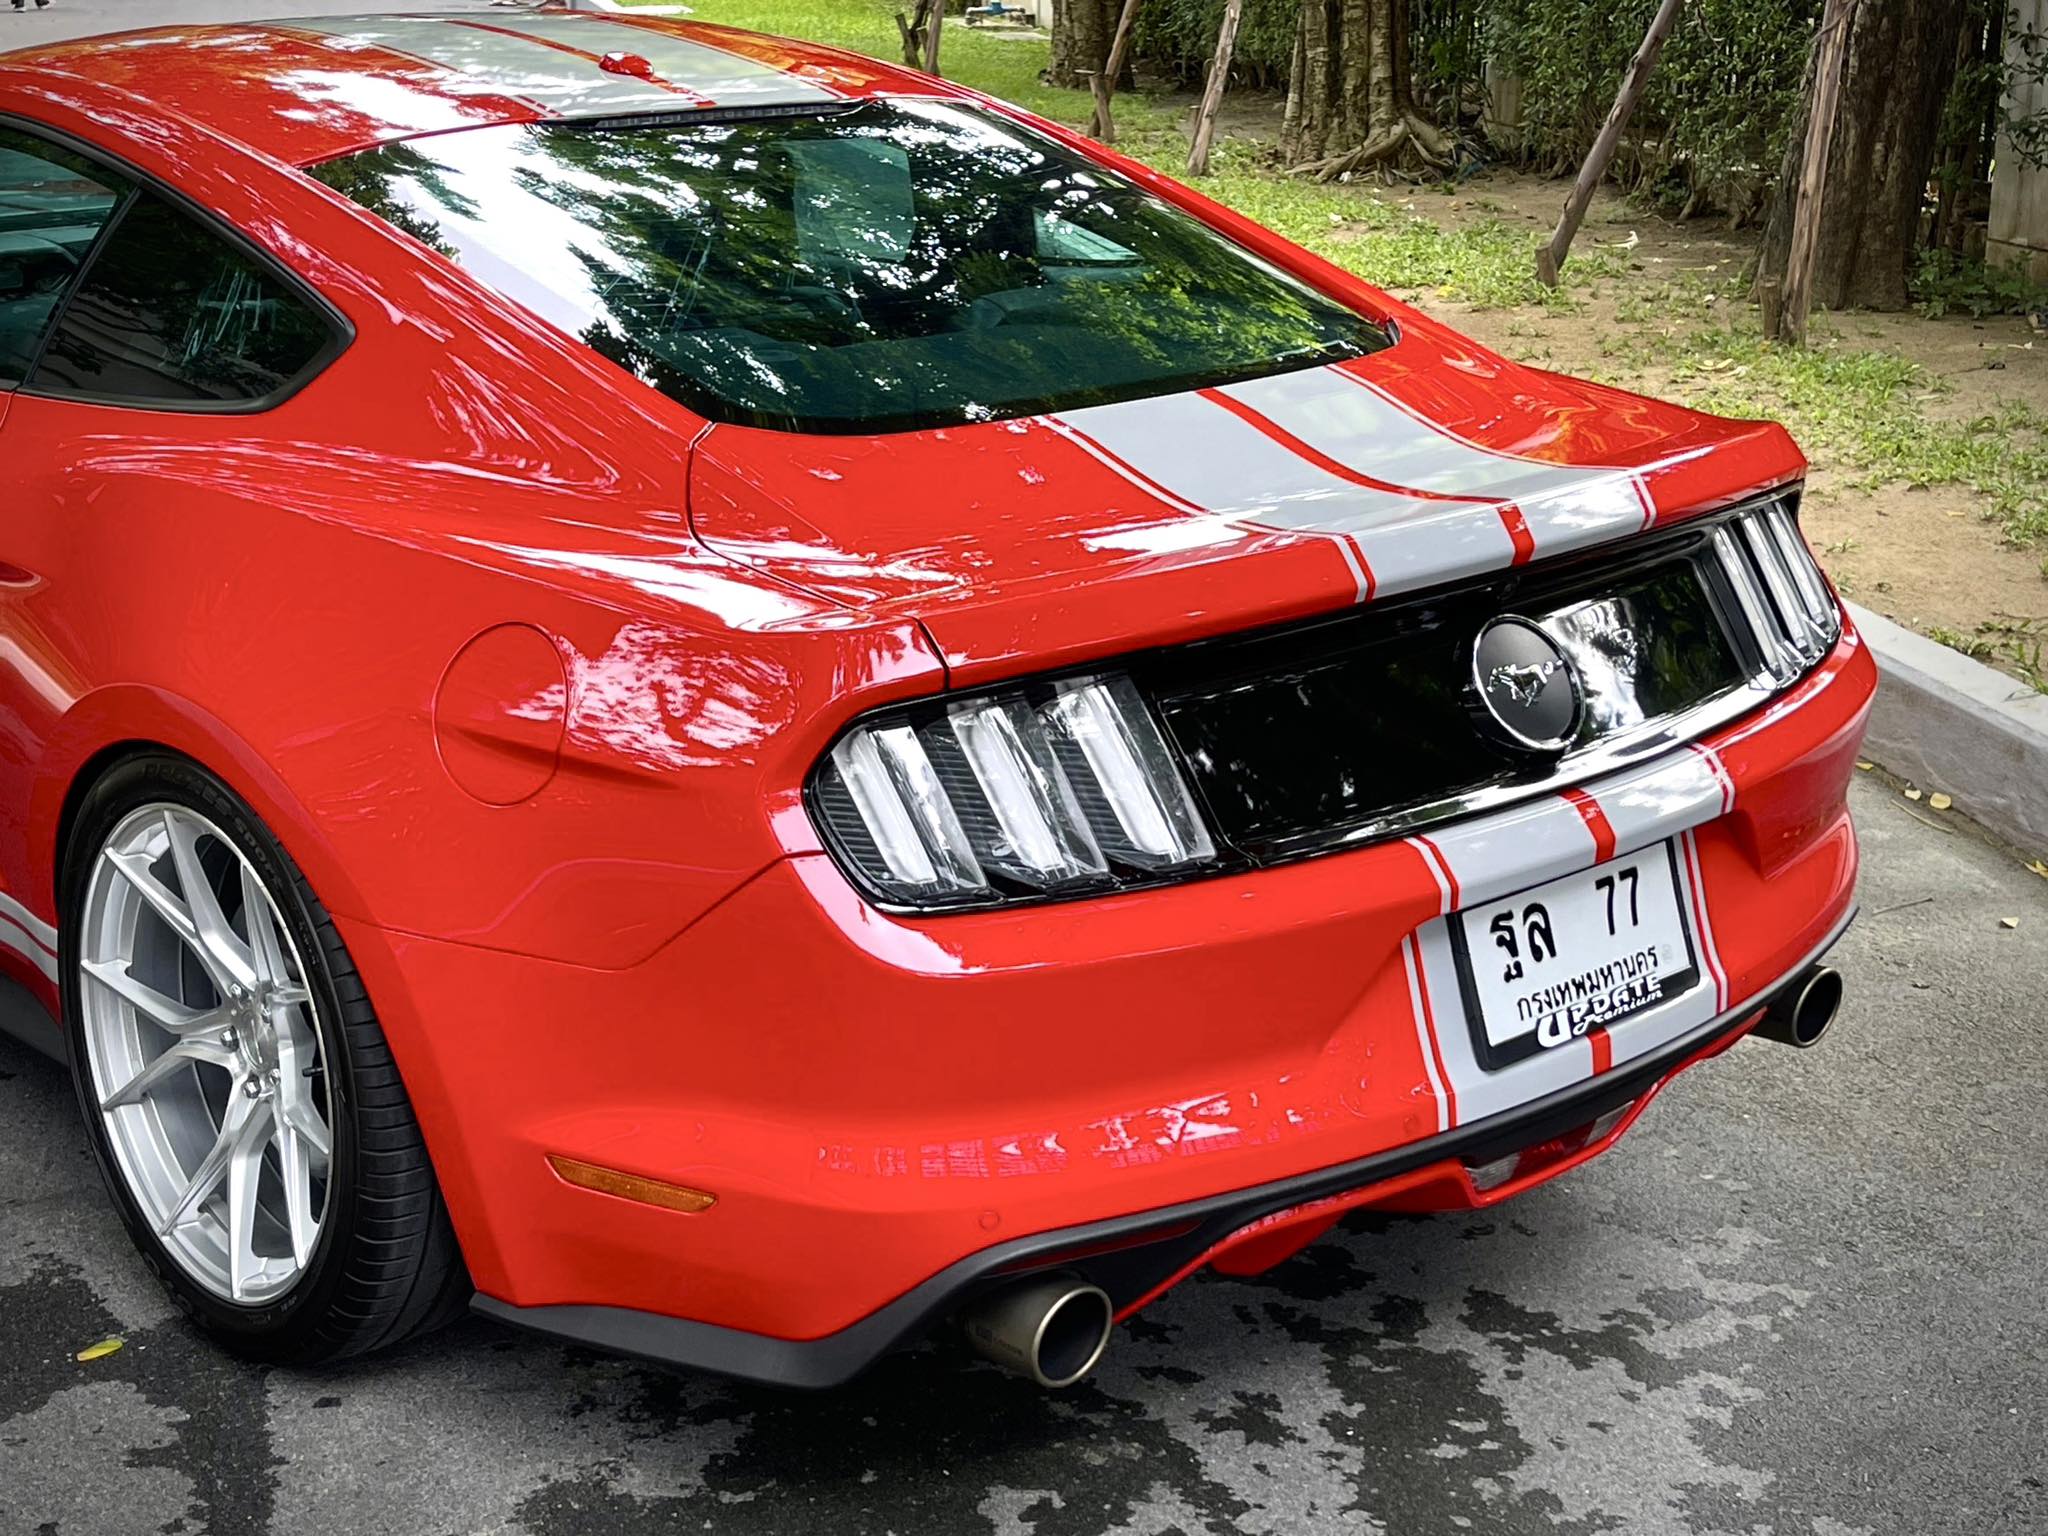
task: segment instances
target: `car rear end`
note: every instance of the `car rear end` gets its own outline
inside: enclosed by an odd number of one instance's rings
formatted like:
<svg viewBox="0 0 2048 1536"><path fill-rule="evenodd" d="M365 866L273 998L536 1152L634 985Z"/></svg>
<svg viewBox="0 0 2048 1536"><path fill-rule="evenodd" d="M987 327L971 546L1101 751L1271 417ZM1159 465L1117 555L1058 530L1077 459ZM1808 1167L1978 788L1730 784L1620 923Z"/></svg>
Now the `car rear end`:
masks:
<svg viewBox="0 0 2048 1536"><path fill-rule="evenodd" d="M422 1116L491 1208L456 1211L485 1312L567 1337L767 1380L825 1386L963 1312L999 1353L1023 1317L1125 1315L1201 1264L1247 1273L1280 1261L1353 1206L1447 1210L1499 1201L1609 1146L1675 1072L1726 1047L1799 987L1851 917L1857 851L1844 800L1876 673L1797 530L1799 458L1782 434L1553 379L1490 356L1194 197L997 107L952 94L517 122L377 145L312 170L502 296L702 419L687 448L689 531L706 549L838 607L830 655L912 624L935 658L928 694L872 708L858 683L785 731L817 738L819 752L762 804L719 797L714 762L677 779L676 813L766 821L780 853L637 964L582 966L414 933L350 934L386 1013L516 1018L539 1067L476 1079ZM745 683L749 635L734 633L732 676Z"/></svg>
<svg viewBox="0 0 2048 1536"><path fill-rule="evenodd" d="M1728 1046L1801 986L1852 917L1857 854L1845 798L1876 673L1797 540L1791 495L1781 492L1584 555L1310 621L1156 650L857 716L814 768L788 853L641 968L599 975L534 966L514 984L527 1007L606 1022L607 1052L567 1070L511 1129L533 1166L562 1154L717 1196L706 1219L559 1187L530 1202L504 1261L522 1296L481 1305L518 1322L645 1354L805 1385L841 1380L884 1350L1043 1273L1094 1285L1124 1315L1203 1262L1246 1273L1277 1263L1353 1206L1431 1211L1493 1204L1606 1148L1677 1071ZM1554 636L1585 688L1578 736L1559 754L1508 743L1470 680L1476 637L1505 614ZM407 981L428 1015L507 984L504 964L421 944ZM730 1029L675 1031L676 999ZM608 1259L602 1304L587 1297L593 1242Z"/></svg>

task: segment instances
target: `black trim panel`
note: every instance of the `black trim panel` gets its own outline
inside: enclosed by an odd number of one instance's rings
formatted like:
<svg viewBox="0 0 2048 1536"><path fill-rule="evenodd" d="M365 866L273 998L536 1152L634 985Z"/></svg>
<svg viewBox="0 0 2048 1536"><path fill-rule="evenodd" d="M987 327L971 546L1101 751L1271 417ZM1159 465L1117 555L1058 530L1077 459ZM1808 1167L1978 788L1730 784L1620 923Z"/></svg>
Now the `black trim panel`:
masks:
<svg viewBox="0 0 2048 1536"><path fill-rule="evenodd" d="M1109 1292L1119 1309L1138 1299L1251 1221L1315 1200L1341 1194L1453 1156L1478 1165L1568 1133L1641 1096L1688 1057L1731 1034L1793 986L1834 945L1856 916L1853 907L1818 946L1769 988L1637 1062L1488 1119L1346 1164L1192 1202L1012 1240L964 1257L889 1303L837 1332L810 1340L791 1340L643 1311L591 1305L521 1307L478 1292L471 1308L484 1316L568 1341L654 1362L703 1370L777 1386L822 1389L842 1384L897 1347L914 1340L989 1282L1041 1267L1075 1268Z"/></svg>
<svg viewBox="0 0 2048 1536"><path fill-rule="evenodd" d="M65 1036L57 1021L29 988L8 976L0 976L0 1034L18 1041L61 1065L69 1063Z"/></svg>

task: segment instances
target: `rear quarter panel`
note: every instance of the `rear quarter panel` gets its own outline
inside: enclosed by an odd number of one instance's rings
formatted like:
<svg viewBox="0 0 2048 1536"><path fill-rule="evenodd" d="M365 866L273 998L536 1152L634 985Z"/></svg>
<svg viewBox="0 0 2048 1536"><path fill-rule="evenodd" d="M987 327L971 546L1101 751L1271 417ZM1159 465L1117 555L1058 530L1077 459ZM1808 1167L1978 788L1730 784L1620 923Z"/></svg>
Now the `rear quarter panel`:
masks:
<svg viewBox="0 0 2048 1536"><path fill-rule="evenodd" d="M102 86L0 68L0 107L96 146L216 213L320 289L354 324L354 344L283 405L253 415L164 412L13 396L0 457L1 555L24 579L0 585L0 626L17 707L0 732L0 805L24 808L0 846L0 886L52 921L59 814L80 767L125 740L158 741L203 761L255 804L335 910L374 924L603 966L641 960L785 847L796 784L845 711L940 680L914 624L869 630L836 622L833 608L705 552L687 533L684 463L700 422L299 174ZM562 654L566 697L507 702L565 714L558 770L538 794L508 807L480 804L447 776L432 726L433 701L451 657L479 631L510 622L537 627Z"/></svg>

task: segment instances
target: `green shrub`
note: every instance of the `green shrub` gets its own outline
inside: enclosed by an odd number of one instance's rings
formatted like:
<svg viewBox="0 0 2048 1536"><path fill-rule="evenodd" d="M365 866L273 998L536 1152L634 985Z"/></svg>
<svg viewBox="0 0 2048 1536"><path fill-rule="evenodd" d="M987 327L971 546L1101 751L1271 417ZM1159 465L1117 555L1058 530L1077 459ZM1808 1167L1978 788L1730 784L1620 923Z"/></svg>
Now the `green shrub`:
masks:
<svg viewBox="0 0 2048 1536"><path fill-rule="evenodd" d="M1149 71L1182 85L1199 85L1213 57L1225 0L1145 0L1139 11L1133 41L1135 56ZM1245 0L1233 56L1232 83L1258 89L1284 90L1287 86L1299 7L1296 0Z"/></svg>
<svg viewBox="0 0 2048 1536"><path fill-rule="evenodd" d="M1930 319L1957 312L1980 318L1994 314L2048 312L2048 286L2030 279L2020 266L1988 266L1980 261L1962 259L1943 249L1921 250L1908 286L1916 308Z"/></svg>
<svg viewBox="0 0 2048 1536"><path fill-rule="evenodd" d="M1692 0L1684 9L1632 124L1617 173L1638 185L1663 185L1684 197L1745 214L1754 213L1776 172L1800 94L1807 49L1817 18L1820 0ZM1525 153L1536 163L1561 169L1581 162L1611 107L1619 82L1656 9L1656 0L1477 0L1483 10L1486 44L1497 65L1523 80Z"/></svg>

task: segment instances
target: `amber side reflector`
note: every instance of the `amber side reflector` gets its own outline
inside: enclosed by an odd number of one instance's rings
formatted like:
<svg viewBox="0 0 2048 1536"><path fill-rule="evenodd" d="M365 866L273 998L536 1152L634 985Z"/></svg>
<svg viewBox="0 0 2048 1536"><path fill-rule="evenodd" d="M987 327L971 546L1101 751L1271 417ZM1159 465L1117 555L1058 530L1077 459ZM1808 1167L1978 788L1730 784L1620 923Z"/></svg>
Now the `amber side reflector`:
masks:
<svg viewBox="0 0 2048 1536"><path fill-rule="evenodd" d="M717 1196L709 1192L650 1179L550 1153L547 1160L555 1174L570 1185L666 1209L687 1213L702 1212L715 1204Z"/></svg>

